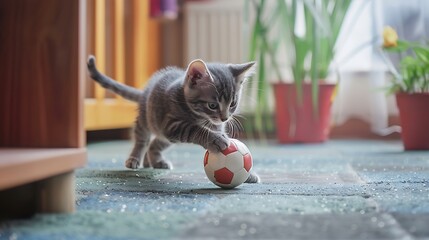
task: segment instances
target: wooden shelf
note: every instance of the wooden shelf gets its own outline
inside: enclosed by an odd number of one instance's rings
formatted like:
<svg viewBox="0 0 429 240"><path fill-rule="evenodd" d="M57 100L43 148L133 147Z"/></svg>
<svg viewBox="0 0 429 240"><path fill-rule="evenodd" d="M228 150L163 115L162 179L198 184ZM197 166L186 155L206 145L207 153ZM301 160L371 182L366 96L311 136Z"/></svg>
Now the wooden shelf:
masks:
<svg viewBox="0 0 429 240"><path fill-rule="evenodd" d="M4 190L10 188L55 176L61 174L72 171L77 168L83 167L86 161L86 150L83 148L54 148L40 149L12 148L0 148L0 190Z"/></svg>
<svg viewBox="0 0 429 240"><path fill-rule="evenodd" d="M5 218L30 215L39 212L73 212L75 208L75 194L74 169L82 167L86 161L83 121L84 80L87 74L85 65L86 13L86 0L67 0L63 1L49 0L30 1L26 0L16 0L12 1L0 1L0 29L9 34L1 38L0 51L2 55L0 73L1 78L0 101L0 219Z"/></svg>

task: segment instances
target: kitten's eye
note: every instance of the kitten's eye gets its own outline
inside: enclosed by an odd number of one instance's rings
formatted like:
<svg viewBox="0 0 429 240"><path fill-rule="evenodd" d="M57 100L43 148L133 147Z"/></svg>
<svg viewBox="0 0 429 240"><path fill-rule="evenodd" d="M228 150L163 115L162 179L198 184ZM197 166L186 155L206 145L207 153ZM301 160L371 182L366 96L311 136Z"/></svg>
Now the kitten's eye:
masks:
<svg viewBox="0 0 429 240"><path fill-rule="evenodd" d="M218 104L213 102L211 103L207 103L208 108L212 110L216 110L218 108Z"/></svg>

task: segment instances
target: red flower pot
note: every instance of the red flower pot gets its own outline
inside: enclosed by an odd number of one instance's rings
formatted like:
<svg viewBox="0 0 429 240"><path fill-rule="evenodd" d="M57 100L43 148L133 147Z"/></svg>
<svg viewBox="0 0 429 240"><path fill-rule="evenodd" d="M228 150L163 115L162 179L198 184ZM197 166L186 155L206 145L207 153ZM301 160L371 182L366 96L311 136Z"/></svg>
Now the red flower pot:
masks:
<svg viewBox="0 0 429 240"><path fill-rule="evenodd" d="M287 84L281 83L279 84L274 84L274 88L276 104L276 120L277 138L280 143L297 143L301 142L305 143L320 142L327 140L330 130L330 112L332 100L332 97L335 86L334 84L319 84L318 114L314 113L313 109L311 91L311 84L303 84L303 98L302 104L299 104L297 96L296 87L294 84Z"/></svg>
<svg viewBox="0 0 429 240"><path fill-rule="evenodd" d="M405 150L429 150L429 93L415 93L411 94L403 93L397 93L396 96L397 105L399 110L402 129L401 134Z"/></svg>

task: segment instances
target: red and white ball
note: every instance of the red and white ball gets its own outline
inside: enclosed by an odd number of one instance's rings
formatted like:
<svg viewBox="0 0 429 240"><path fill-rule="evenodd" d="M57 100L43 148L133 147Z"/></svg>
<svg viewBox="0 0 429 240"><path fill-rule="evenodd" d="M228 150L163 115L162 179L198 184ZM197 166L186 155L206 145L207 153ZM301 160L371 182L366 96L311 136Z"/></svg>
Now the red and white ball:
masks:
<svg viewBox="0 0 429 240"><path fill-rule="evenodd" d="M230 146L222 152L216 153L206 151L204 159L204 168L208 179L218 186L225 188L232 188L236 187L246 181L250 174L250 170L252 169L253 163L252 157L250 152L246 145L240 141L236 139L230 139Z"/></svg>

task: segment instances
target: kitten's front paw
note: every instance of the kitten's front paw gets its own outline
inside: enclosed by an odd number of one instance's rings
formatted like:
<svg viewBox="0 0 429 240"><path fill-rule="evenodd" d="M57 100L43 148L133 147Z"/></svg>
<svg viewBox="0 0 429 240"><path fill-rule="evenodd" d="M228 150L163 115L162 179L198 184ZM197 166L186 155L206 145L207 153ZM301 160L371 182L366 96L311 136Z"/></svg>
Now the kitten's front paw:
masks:
<svg viewBox="0 0 429 240"><path fill-rule="evenodd" d="M135 169L139 168L140 164L140 159L139 159L135 157L131 156L126 160L125 165L126 167L131 169Z"/></svg>
<svg viewBox="0 0 429 240"><path fill-rule="evenodd" d="M207 149L212 152L220 152L226 149L230 144L230 140L226 134L218 134L213 141L213 143L208 146Z"/></svg>

